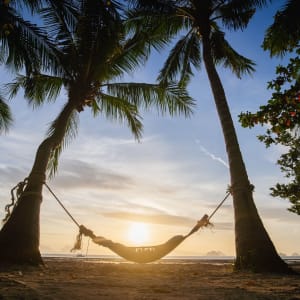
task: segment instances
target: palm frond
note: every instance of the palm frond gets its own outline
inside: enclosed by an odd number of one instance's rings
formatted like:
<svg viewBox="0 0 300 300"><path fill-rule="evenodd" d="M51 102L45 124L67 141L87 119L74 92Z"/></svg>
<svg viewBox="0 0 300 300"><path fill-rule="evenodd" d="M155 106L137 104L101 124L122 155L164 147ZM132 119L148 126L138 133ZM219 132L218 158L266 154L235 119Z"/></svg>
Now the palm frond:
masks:
<svg viewBox="0 0 300 300"><path fill-rule="evenodd" d="M158 84L134 83L112 83L106 85L108 93L113 96L128 102L135 106L139 109L146 109L155 108L159 112L163 114L167 112L171 115L182 114L188 116L192 113L192 109L194 105L194 101L187 93L186 89L174 83L169 83L168 85Z"/></svg>
<svg viewBox="0 0 300 300"><path fill-rule="evenodd" d="M160 71L158 78L158 81L164 83L177 80L178 76L180 76L179 83L188 82L192 75L193 77L192 66L196 68L196 69L200 69L201 63L201 54L200 49L199 38L192 28L185 36L178 40L178 41L172 49L163 67Z"/></svg>
<svg viewBox="0 0 300 300"><path fill-rule="evenodd" d="M145 63L150 53L150 49L146 46L142 35L124 39L124 41L119 41L121 42L119 47L115 47L114 51L111 51L111 56L108 57L102 68L97 68L100 75L106 73L106 76L100 76L104 79L108 80L112 79L121 78L124 74L133 72L136 68Z"/></svg>
<svg viewBox="0 0 300 300"><path fill-rule="evenodd" d="M6 24L9 28L5 31L1 30L0 35L1 42L0 47L1 52L5 53L6 60L5 62L7 66L12 68L17 71L22 69L25 66L27 73L29 73L40 69L49 70L49 68L55 61L54 45L51 42L47 36L46 32L36 25L30 22L25 20L20 16L13 9L9 7L6 12Z"/></svg>
<svg viewBox="0 0 300 300"><path fill-rule="evenodd" d="M58 0L46 0L50 4L41 10L41 17L43 18L45 26L47 29L48 33L54 40L57 47L62 51L65 47L69 47L73 45L73 32L74 34L76 23L77 25L78 11L74 5L72 0L66 0L62 1Z"/></svg>
<svg viewBox="0 0 300 300"><path fill-rule="evenodd" d="M67 125L63 134L63 138L62 140L51 152L47 167L49 177L52 178L56 174L58 167L58 163L61 152L66 148L73 139L77 136L79 123L79 119L77 111L74 111L69 117L67 121ZM60 116L58 116L56 120L53 122L48 130L48 136L51 136L56 134L56 132L61 131L58 120L59 120Z"/></svg>
<svg viewBox="0 0 300 300"><path fill-rule="evenodd" d="M228 4L228 5L220 7L220 17L225 28L229 29L229 30L233 29L234 30L245 29L247 26L250 20L254 14L255 13L255 9L240 10L235 8L233 5L229 5L232 3Z"/></svg>
<svg viewBox="0 0 300 300"><path fill-rule="evenodd" d="M138 140L142 137L143 126L136 105L131 103L125 98L120 97L107 94L101 92L96 99L97 105L94 105L94 114L100 113L105 115L107 119L120 121L122 123L126 122L135 138Z"/></svg>
<svg viewBox="0 0 300 300"><path fill-rule="evenodd" d="M225 34L217 29L212 32L210 41L211 45L212 52L214 59L217 64L223 64L223 67L230 68L233 73L239 78L244 74L251 74L254 70L255 63L249 59L243 56L238 53L233 49L225 38Z"/></svg>
<svg viewBox="0 0 300 300"><path fill-rule="evenodd" d="M83 80L89 80L98 76L98 80L103 80L107 75L109 66L121 50L122 47L121 42L124 38L124 31L121 18L118 12L119 5L117 1L110 2L102 1L83 1L81 11L81 15L78 22L75 33L75 43L78 54L77 59L78 67L78 71ZM104 70L99 77L100 70Z"/></svg>
<svg viewBox="0 0 300 300"><path fill-rule="evenodd" d="M254 13L257 8L261 8L265 6L273 0L249 0L245 1L235 0L228 0L226 1L216 1L216 5L214 9L215 18L219 17L222 21L223 25L228 29L238 30L239 29L245 29Z"/></svg>
<svg viewBox="0 0 300 300"><path fill-rule="evenodd" d="M0 94L0 133L7 132L13 121L11 112L9 107L5 101L5 100Z"/></svg>
<svg viewBox="0 0 300 300"><path fill-rule="evenodd" d="M159 14L172 14L172 13L174 9L174 5L176 1L171 0L158 0L154 1L148 0L129 0L128 2L131 7L141 10L145 10ZM181 1L177 1L178 2L180 2Z"/></svg>
<svg viewBox="0 0 300 300"><path fill-rule="evenodd" d="M11 6L19 10L20 11L24 10L24 8L26 8L33 14L39 11L43 5L44 0L21 0L23 1L17 0L11 0L9 4Z"/></svg>
<svg viewBox="0 0 300 300"><path fill-rule="evenodd" d="M263 48L270 51L271 56L278 55L283 55L286 51L291 51L299 46L300 36L300 23L299 19L300 5L300 0L290 0L276 13L273 24L267 29L263 43Z"/></svg>
<svg viewBox="0 0 300 300"><path fill-rule="evenodd" d="M178 7L176 6L180 1L143 1L128 1L133 5L126 15L125 24L128 34L133 34L133 36L142 41L149 51L153 49L159 52L163 49L170 43L171 43L175 36L181 32L187 30L192 26L189 18L185 18L182 13L178 13Z"/></svg>
<svg viewBox="0 0 300 300"><path fill-rule="evenodd" d="M27 99L29 104L35 107L39 106L46 101L50 102L55 101L60 92L64 82L61 78L48 75L40 74L36 74L31 76L18 75L14 82L5 85L5 90L9 97L11 98L15 97L18 92L19 92L20 88L24 88L24 93L25 99Z"/></svg>
<svg viewBox="0 0 300 300"><path fill-rule="evenodd" d="M179 32L187 29L190 27L190 23L188 19L181 16L176 13L176 7L174 7L172 12L163 14L145 10L146 9L134 9L129 11L126 16L125 23L126 28L128 32L143 32L149 36L150 40L157 41L163 40L172 37Z"/></svg>

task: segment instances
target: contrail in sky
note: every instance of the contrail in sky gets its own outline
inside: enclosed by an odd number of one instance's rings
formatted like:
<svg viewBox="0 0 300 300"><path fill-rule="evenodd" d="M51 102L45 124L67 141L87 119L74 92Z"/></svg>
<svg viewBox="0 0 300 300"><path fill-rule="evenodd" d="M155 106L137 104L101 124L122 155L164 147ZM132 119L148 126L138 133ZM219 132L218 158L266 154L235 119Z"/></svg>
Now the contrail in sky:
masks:
<svg viewBox="0 0 300 300"><path fill-rule="evenodd" d="M216 156L212 153L209 152L206 148L201 145L199 140L196 140L197 145L198 144L201 151L202 152L206 155L210 157L213 160L217 161L223 165L227 168L229 169L229 167L228 163L221 158Z"/></svg>

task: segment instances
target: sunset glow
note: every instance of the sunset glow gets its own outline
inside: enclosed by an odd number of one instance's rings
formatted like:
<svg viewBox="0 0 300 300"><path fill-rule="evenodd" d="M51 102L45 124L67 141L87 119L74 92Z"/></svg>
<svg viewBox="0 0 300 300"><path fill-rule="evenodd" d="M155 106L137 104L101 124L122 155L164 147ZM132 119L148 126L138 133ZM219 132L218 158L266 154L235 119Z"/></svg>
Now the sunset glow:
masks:
<svg viewBox="0 0 300 300"><path fill-rule="evenodd" d="M149 239L149 229L147 225L143 223L134 222L136 223L131 223L128 230L128 237L129 241L135 244L142 244L148 241Z"/></svg>

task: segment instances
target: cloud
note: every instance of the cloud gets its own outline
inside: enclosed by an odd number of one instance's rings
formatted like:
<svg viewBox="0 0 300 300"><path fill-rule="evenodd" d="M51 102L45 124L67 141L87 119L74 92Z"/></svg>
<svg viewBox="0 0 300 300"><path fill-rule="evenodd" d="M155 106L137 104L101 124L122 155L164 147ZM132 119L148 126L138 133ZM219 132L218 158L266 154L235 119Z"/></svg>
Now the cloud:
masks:
<svg viewBox="0 0 300 300"><path fill-rule="evenodd" d="M212 228L213 232L215 230L224 230L233 231L234 229L234 223L232 222L212 222L213 226Z"/></svg>
<svg viewBox="0 0 300 300"><path fill-rule="evenodd" d="M221 251L216 250L212 250L208 252L207 251L206 256L225 256L225 254Z"/></svg>
<svg viewBox="0 0 300 300"><path fill-rule="evenodd" d="M19 181L24 179L27 175L25 168L19 167L15 167L1 166L0 164L0 168L1 178L0 176L1 181L0 185L4 184L17 184Z"/></svg>
<svg viewBox="0 0 300 300"><path fill-rule="evenodd" d="M79 160L74 159L72 160L65 160L64 165L63 171L61 171L58 177L53 180L55 186L65 189L77 189L84 188L88 189L117 190L129 189L135 184L133 178L130 177L117 172L114 172L108 169L86 162Z"/></svg>
<svg viewBox="0 0 300 300"><path fill-rule="evenodd" d="M196 143L199 144L199 147L201 151L202 152L206 155L210 157L211 159L216 161L220 163L226 167L228 170L229 168L229 166L227 162L226 162L221 158L216 156L212 153L209 152L206 148L201 145L199 140L196 140Z"/></svg>
<svg viewBox="0 0 300 300"><path fill-rule="evenodd" d="M152 176L150 170L145 176L145 172L140 173L132 172L122 166L117 169L122 169L124 172L115 171L104 167L96 163L93 164L89 162L76 159L64 159L61 166L61 170L49 185L64 190L76 190L83 189L88 193L90 197L99 197L99 194L107 193L109 192L114 193L114 197L123 197L135 199L147 199L151 202L151 198L155 199L159 198L162 201L169 201L182 198L186 199L191 197L189 194L191 190L186 188L186 182L177 183L174 179L169 182L163 181L159 179L159 174L155 177ZM114 170L116 167L112 167Z"/></svg>
<svg viewBox="0 0 300 300"><path fill-rule="evenodd" d="M173 226L179 226L188 227L192 228L196 224L197 220L184 216L173 215L160 213L161 214L142 214L130 212L119 211L110 212L102 213L102 215L106 217L126 220L131 221L142 222L147 223L164 225ZM214 223L212 228L215 230L233 230L233 223L229 222L218 222Z"/></svg>
<svg viewBox="0 0 300 300"><path fill-rule="evenodd" d="M117 212L111 212L103 213L102 215L106 217L133 221L149 223L154 224L173 225L176 226L180 225L183 226L190 226L190 224L196 221L192 219L187 217L173 215L161 214L141 214L129 212L115 211Z"/></svg>
<svg viewBox="0 0 300 300"><path fill-rule="evenodd" d="M299 225L299 216L293 213L288 211L285 207L260 207L259 210L263 218L264 219L275 220L273 221L284 223L294 224Z"/></svg>

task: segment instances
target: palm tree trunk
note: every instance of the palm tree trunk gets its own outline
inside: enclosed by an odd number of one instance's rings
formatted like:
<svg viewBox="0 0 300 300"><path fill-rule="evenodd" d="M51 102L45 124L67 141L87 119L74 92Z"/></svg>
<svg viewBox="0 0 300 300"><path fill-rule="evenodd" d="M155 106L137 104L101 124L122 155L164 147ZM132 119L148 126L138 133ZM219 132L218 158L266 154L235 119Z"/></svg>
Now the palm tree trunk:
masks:
<svg viewBox="0 0 300 300"><path fill-rule="evenodd" d="M209 39L203 36L203 56L206 69L223 131L229 163L234 210L235 220L235 232L236 256L235 267L239 270L250 270L262 272L291 272L286 264L279 256L261 220L256 208L253 198L253 187L250 183L240 149L234 126L222 84L214 64L213 58L211 54Z"/></svg>
<svg viewBox="0 0 300 300"><path fill-rule="evenodd" d="M27 180L27 184L25 190L21 195L10 217L0 231L0 262L4 263L27 263L35 265L41 264L42 260L39 249L40 225L40 207L42 199L42 192L43 184L46 178L46 171L51 152L56 146L60 144L63 139L70 117L76 107L74 103L69 102L64 108L57 119L55 130L52 135L43 141L38 148L33 166L30 174Z"/></svg>

